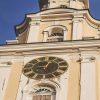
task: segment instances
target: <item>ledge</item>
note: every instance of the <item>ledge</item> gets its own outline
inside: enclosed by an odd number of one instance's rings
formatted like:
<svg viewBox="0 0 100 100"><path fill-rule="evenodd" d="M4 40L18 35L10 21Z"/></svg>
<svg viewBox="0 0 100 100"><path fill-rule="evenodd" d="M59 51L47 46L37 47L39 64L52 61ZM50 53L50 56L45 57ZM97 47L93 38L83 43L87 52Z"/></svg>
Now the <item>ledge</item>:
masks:
<svg viewBox="0 0 100 100"><path fill-rule="evenodd" d="M49 42L43 43L45 42L39 43L35 43L19 44L13 44L1 45L0 48L0 55L6 55L6 53L9 54L7 53L12 54L16 54L14 53L19 54L23 54L27 52L28 54L29 52L32 53L38 52L36 53L43 52L50 52L48 51L57 52L66 52L64 51L72 53L70 52L76 52L84 50L87 51L92 50L94 51L99 50L100 46L100 40L84 40L86 41L78 40L73 40L75 41L71 41L57 42Z"/></svg>

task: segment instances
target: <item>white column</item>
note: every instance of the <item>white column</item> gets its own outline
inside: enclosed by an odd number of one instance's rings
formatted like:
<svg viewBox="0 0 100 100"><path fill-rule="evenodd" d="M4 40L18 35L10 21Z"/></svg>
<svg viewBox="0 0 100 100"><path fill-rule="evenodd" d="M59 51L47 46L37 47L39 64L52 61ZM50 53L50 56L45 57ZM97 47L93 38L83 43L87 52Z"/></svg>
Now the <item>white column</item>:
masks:
<svg viewBox="0 0 100 100"><path fill-rule="evenodd" d="M27 42L27 43L36 42L40 42L39 39L40 41L39 36L40 24L39 22L35 21L34 22L30 22L30 28L29 33L27 39L28 37Z"/></svg>
<svg viewBox="0 0 100 100"><path fill-rule="evenodd" d="M59 88L56 93L56 99L54 100L60 100L61 93Z"/></svg>
<svg viewBox="0 0 100 100"><path fill-rule="evenodd" d="M98 58L97 56L96 65L96 69L97 67L96 72L96 76L97 80L96 81L97 93L97 100L100 100L100 54Z"/></svg>
<svg viewBox="0 0 100 100"><path fill-rule="evenodd" d="M76 8L76 1L72 0L70 0L70 8Z"/></svg>
<svg viewBox="0 0 100 100"><path fill-rule="evenodd" d="M27 95L28 97L27 92L23 91L22 93L22 97L21 100L27 100Z"/></svg>
<svg viewBox="0 0 100 100"><path fill-rule="evenodd" d="M26 99L27 98L26 100L33 100L33 96L31 95L27 95ZM23 98L23 100L24 100L24 99Z"/></svg>
<svg viewBox="0 0 100 100"><path fill-rule="evenodd" d="M95 73L96 75L95 70L96 72L95 67L95 61L94 63L93 58L83 58L82 62L81 63L81 84L80 82L81 87L81 91L80 100L96 100L96 86L95 81L96 83L96 78Z"/></svg>
<svg viewBox="0 0 100 100"><path fill-rule="evenodd" d="M51 99L52 100L56 100L56 94L52 94Z"/></svg>
<svg viewBox="0 0 100 100"><path fill-rule="evenodd" d="M16 100L23 100L22 98L24 97L24 92L23 89L24 89L28 82L28 78L25 76L23 74L21 75L20 83L19 83L19 89L18 88L17 99ZM25 100L25 99L24 99Z"/></svg>
<svg viewBox="0 0 100 100"><path fill-rule="evenodd" d="M43 33L44 37L43 38L43 42L47 42L48 35L48 31L44 31Z"/></svg>
<svg viewBox="0 0 100 100"><path fill-rule="evenodd" d="M74 18L73 21L73 27L72 40L78 40L82 39L83 32L82 31L83 27L83 23L82 18Z"/></svg>
<svg viewBox="0 0 100 100"><path fill-rule="evenodd" d="M11 66L2 64L0 66L0 96L1 100L3 100L6 88L8 82L9 76L11 70Z"/></svg>
<svg viewBox="0 0 100 100"><path fill-rule="evenodd" d="M18 91L20 78L22 73L23 63L23 57L22 56L18 56L12 60L11 70L8 81L5 92L4 97L4 99L2 100L16 100L16 98Z"/></svg>
<svg viewBox="0 0 100 100"><path fill-rule="evenodd" d="M68 77L67 72L63 74L60 78L60 82L59 83L61 88L58 98L60 98L55 100L67 100L68 88L68 78L67 80ZM62 94L63 94L63 95L62 96Z"/></svg>
<svg viewBox="0 0 100 100"><path fill-rule="evenodd" d="M33 100L33 94L28 91L30 90L23 90L23 95L21 100ZM18 98L18 100L19 100L19 99Z"/></svg>
<svg viewBox="0 0 100 100"><path fill-rule="evenodd" d="M64 40L67 40L67 31L64 31Z"/></svg>

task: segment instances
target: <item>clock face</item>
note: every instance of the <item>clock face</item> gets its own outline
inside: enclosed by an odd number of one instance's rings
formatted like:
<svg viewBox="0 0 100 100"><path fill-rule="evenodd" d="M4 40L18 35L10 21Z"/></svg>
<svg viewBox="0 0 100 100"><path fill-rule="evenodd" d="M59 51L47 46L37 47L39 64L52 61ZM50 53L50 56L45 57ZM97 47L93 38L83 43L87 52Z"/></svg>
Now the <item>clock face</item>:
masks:
<svg viewBox="0 0 100 100"><path fill-rule="evenodd" d="M41 57L36 59L35 59L27 63L23 69L23 71L24 75L30 78L35 79L41 79L54 78L59 76L65 72L67 70L68 66L67 62L60 58L56 57Z"/></svg>

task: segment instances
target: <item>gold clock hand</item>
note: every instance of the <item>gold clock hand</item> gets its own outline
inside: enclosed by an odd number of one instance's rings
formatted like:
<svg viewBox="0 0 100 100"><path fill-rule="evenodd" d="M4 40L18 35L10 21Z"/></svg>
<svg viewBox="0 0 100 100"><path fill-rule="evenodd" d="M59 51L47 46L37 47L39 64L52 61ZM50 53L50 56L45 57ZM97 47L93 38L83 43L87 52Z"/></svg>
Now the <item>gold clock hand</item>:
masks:
<svg viewBox="0 0 100 100"><path fill-rule="evenodd" d="M45 68L49 67L47 66L52 62L48 62L48 63L45 67Z"/></svg>

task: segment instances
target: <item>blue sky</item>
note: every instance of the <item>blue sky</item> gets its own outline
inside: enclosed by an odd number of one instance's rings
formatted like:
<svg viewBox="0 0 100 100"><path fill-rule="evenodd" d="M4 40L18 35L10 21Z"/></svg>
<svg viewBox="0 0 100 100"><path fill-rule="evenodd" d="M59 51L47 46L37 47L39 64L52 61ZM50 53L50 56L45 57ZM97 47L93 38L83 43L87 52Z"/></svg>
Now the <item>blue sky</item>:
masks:
<svg viewBox="0 0 100 100"><path fill-rule="evenodd" d="M19 24L24 20L26 12L27 13L37 12L38 10L38 5L37 1L39 0L0 0L0 44L4 44L6 40L16 39L15 38L15 33L14 26ZM92 16L96 19L100 20L100 0L90 0L90 11Z"/></svg>

